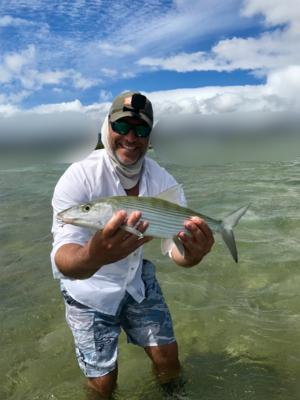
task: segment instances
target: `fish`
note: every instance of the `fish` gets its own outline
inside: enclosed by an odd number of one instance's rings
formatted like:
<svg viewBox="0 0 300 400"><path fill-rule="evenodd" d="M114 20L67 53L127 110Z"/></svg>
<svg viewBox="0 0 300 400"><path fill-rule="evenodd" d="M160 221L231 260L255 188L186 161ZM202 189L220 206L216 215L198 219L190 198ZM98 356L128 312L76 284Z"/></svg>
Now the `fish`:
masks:
<svg viewBox="0 0 300 400"><path fill-rule="evenodd" d="M182 206L178 204L181 189L181 185L176 185L154 197L132 196L121 196L103 197L87 203L76 205L62 211L57 214L57 221L62 224L70 224L95 230L102 230L113 214L119 210L124 210L129 214L133 211L139 210L142 214L141 220L148 221L149 225L146 232L142 233L134 227L125 224L121 225L122 229L141 238L145 236L149 236L163 239L162 244L162 250L164 254L166 253L171 241L173 241L182 255L184 255L184 247L181 240L177 235L181 230L190 235L189 231L184 228L184 222L192 216L198 216L205 221L213 233L219 233L228 248L231 255L235 262L238 262L238 254L233 229L248 209L249 205L239 208L225 217L223 220L212 218L192 209Z"/></svg>

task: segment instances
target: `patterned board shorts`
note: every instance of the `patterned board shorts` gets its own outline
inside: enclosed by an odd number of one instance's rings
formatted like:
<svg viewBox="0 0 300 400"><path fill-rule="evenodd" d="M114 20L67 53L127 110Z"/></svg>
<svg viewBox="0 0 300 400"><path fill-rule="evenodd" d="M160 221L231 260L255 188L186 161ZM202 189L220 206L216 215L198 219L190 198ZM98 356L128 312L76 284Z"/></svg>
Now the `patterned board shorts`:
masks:
<svg viewBox="0 0 300 400"><path fill-rule="evenodd" d="M128 342L144 347L161 345L173 343L175 340L170 313L166 304L160 287L153 271L152 275L142 273L142 277L145 285L145 298L141 303L137 303L127 292L124 297L115 316L104 314L77 302L64 290L61 290L65 301L67 322L73 334L74 338L77 359L80 367L84 374L90 378L102 376L110 372L116 368L118 347L118 338L122 329L126 332ZM144 260L143 271L155 267L148 261Z"/></svg>

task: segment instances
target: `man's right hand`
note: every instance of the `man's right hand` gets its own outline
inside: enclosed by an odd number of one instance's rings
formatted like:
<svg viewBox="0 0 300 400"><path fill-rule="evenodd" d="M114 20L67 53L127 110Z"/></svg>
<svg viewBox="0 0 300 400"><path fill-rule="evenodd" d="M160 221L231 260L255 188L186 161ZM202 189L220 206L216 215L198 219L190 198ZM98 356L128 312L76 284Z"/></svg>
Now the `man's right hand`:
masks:
<svg viewBox="0 0 300 400"><path fill-rule="evenodd" d="M117 211L107 223L102 230L95 233L87 243L83 246L76 244L65 244L59 248L55 256L55 261L58 268L64 275L72 277L76 279L84 279L90 277L100 268L104 265L118 261L126 257L152 238L148 237L140 238L136 235L129 233L120 227L124 224L134 227L142 233L146 231L148 224L146 221L140 221L141 216L141 212L137 211L132 212L128 217L125 211Z"/></svg>
<svg viewBox="0 0 300 400"><path fill-rule="evenodd" d="M123 211L117 211L101 231L99 231L91 238L87 244L88 248L88 253L91 259L94 260L97 265L104 265L118 261L123 258L124 258L133 252L139 247L151 239L148 237L140 238L136 235L129 233L121 228L121 225L125 224L134 227L142 233L146 231L148 223L144 221L139 222L141 216L141 212L137 211L132 212L127 219L127 214Z"/></svg>

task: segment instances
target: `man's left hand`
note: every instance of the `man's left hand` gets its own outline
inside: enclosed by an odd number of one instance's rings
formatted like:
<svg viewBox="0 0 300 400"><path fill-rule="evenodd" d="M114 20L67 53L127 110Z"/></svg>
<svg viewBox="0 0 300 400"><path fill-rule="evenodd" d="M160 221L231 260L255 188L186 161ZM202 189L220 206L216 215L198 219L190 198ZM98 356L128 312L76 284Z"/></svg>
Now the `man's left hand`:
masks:
<svg viewBox="0 0 300 400"><path fill-rule="evenodd" d="M172 258L177 264L181 266L188 267L193 266L199 263L206 254L209 253L214 243L214 238L212 232L208 226L205 221L197 216L194 216L187 220L184 225L189 234L182 231L178 235L183 244L185 251L184 257L180 254L176 246L173 247L172 252Z"/></svg>

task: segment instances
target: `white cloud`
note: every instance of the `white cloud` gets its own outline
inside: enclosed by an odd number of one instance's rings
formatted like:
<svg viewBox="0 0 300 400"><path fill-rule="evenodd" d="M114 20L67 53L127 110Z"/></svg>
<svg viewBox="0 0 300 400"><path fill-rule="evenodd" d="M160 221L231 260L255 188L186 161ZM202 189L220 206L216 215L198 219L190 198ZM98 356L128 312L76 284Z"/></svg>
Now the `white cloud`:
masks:
<svg viewBox="0 0 300 400"><path fill-rule="evenodd" d="M300 13L299 0L290 0L283 2L280 0L247 0L242 11L242 15L249 17L259 13L263 15L268 26L275 26L279 24L285 24L285 26L277 27L271 31L265 32L258 36L245 38L235 37L221 40L216 44L208 52L199 51L191 53L182 52L171 56L161 57L142 57L138 62L139 65L156 69L171 70L179 72L200 71L234 71L240 69L253 71L254 73L270 71L275 69L286 67L291 64L300 64L300 54L299 50L300 32ZM181 6L186 6L186 1L180 1Z"/></svg>
<svg viewBox="0 0 300 400"><path fill-rule="evenodd" d="M100 79L89 79L85 77L79 72L73 70L69 70L68 73L70 79L72 79L74 87L78 89L86 90L87 89L91 87L96 86L99 82L100 84Z"/></svg>
<svg viewBox="0 0 300 400"><path fill-rule="evenodd" d="M274 95L279 96L284 99L290 103L290 107L293 107L293 104L300 104L299 94L300 92L300 65L291 65L286 68L275 71L269 74L267 81L266 87L268 88L268 93Z"/></svg>
<svg viewBox="0 0 300 400"><path fill-rule="evenodd" d="M199 70L206 70L215 69L215 63L205 59L207 55L203 52L196 52L190 54L184 53L180 53L176 55L170 57L164 58L157 58L145 57L139 60L138 64L142 66L147 66L155 68L153 69L158 69L173 70L179 72L185 72Z"/></svg>
<svg viewBox="0 0 300 400"><path fill-rule="evenodd" d="M130 54L135 53L136 50L134 46L127 44L119 45L115 43L104 42L100 42L95 46L106 56L115 56L126 55Z"/></svg>
<svg viewBox="0 0 300 400"><path fill-rule="evenodd" d="M152 101L155 113L155 117L158 119L167 114L184 114L188 113L215 114L232 112L237 111L258 111L262 110L269 111L300 111L300 100L299 96L300 88L300 65L280 69L276 71L272 71L268 76L266 84L256 85L234 86L223 86L207 87L191 89L182 89L152 92L146 93ZM93 119L97 121L101 121L109 110L112 93L101 89L99 96L101 102L85 106L78 100L54 104L45 104L32 108L29 112L40 113L69 112L71 111L86 114ZM8 105L10 111L17 108ZM0 96L0 104L5 99Z"/></svg>
<svg viewBox="0 0 300 400"><path fill-rule="evenodd" d="M113 96L111 92L106 90L102 90L104 89L100 90L100 92L99 97L100 101L107 101L112 100Z"/></svg>
<svg viewBox="0 0 300 400"><path fill-rule="evenodd" d="M68 76L68 75L67 71L48 71L44 72L41 72L37 73L36 71L36 80L41 82L44 85L54 85L58 84Z"/></svg>
<svg viewBox="0 0 300 400"><path fill-rule="evenodd" d="M259 38L250 38L244 39L240 38L236 38L220 41L212 50L216 60L223 60L223 64L227 66L228 70L244 69L249 70L271 70L290 65L300 63L300 55L297 50L300 37L291 35L289 31L283 31L277 30L271 33L262 34Z"/></svg>
<svg viewBox="0 0 300 400"><path fill-rule="evenodd" d="M77 98L76 100L75 100L71 102L64 102L62 103L41 105L33 108L29 111L39 114L55 113L62 112L70 111L75 112L82 112L83 114L84 108L81 103Z"/></svg>
<svg viewBox="0 0 300 400"><path fill-rule="evenodd" d="M0 119L2 118L6 118L14 115L18 112L20 111L19 108L14 105L10 104L0 104ZM0 103L2 102L1 99L1 94L0 97Z"/></svg>
<svg viewBox="0 0 300 400"><path fill-rule="evenodd" d="M180 53L170 57L162 58L157 58L145 57L139 60L138 65L145 66L158 70L160 69L179 72L204 71L208 71L229 72L241 69L246 70L263 71L272 69L279 66L285 66L291 63L296 63L300 62L300 55L296 50L298 43L289 41L288 38L280 37L281 46L278 46L277 36L277 32L270 34L263 35L259 40L251 38L247 39L235 38L220 41L211 51L206 53L202 51L191 53Z"/></svg>
<svg viewBox="0 0 300 400"><path fill-rule="evenodd" d="M101 81L84 77L80 72L73 69L55 70L37 70L38 59L36 47L33 45L29 45L26 49L19 52L12 52L4 54L2 62L0 65L0 82L4 84L11 84L15 82L19 83L23 89L27 90L35 91L40 89L47 85L63 85L70 84L77 89L84 90L96 85Z"/></svg>
<svg viewBox="0 0 300 400"><path fill-rule="evenodd" d="M218 128L220 132L226 131L226 127L234 126L251 127L250 131L257 133L264 123L259 118L261 111L269 112L296 111L299 116L300 106L300 100L298 95L300 90L300 66L292 66L269 73L266 84L247 86L210 87L174 90L145 93L153 103L155 119L159 121L167 116L172 122L172 115L180 120L191 121L185 114L191 114L197 123L197 118L209 117L208 122ZM40 145L44 148L49 141L53 147L53 138L58 149L53 152L66 162L66 156L61 153L63 148L70 150L76 145L76 152L70 154L68 160L73 161L81 158L90 152L95 145L102 122L109 109L111 102L111 93L104 91L100 91L100 102L86 106L78 100L54 104L46 104L24 111L11 104L0 105L0 142L7 143L15 143L21 150L24 142L31 151L31 144ZM197 146L188 140L185 147L188 152L187 162L199 162L199 151L195 155L195 159L191 158L189 143L193 150ZM280 114L274 114L279 123L277 128L289 129L289 119L280 120ZM1 136L1 132L12 132L9 136ZM271 115L268 124L272 127L273 120ZM205 145L201 147L205 160ZM0 103L7 99L0 95ZM156 149L163 152L160 145ZM211 162L213 158L209 157L208 161ZM178 150L182 149L181 143ZM172 152L167 152L169 157ZM181 162L179 157L176 162ZM265 158L265 152L261 155Z"/></svg>
<svg viewBox="0 0 300 400"><path fill-rule="evenodd" d="M24 86L29 85L33 88L38 89L46 85L56 85L60 84L63 86L65 86L67 82L72 84L75 88L83 90L87 89L97 84L99 81L94 80L85 78L81 73L71 69L55 71L47 71L41 72L34 70L28 71L31 72L21 79L24 85ZM29 81L26 84L26 79Z"/></svg>
<svg viewBox="0 0 300 400"><path fill-rule="evenodd" d="M105 68L101 68L100 70L101 74L102 74L107 77L115 77L119 74L118 73L117 69Z"/></svg>
<svg viewBox="0 0 300 400"><path fill-rule="evenodd" d="M297 69L300 64L299 46L300 32L298 25L300 18L299 0L226 0L174 0L171 8L168 2L154 1L146 2L142 8L133 0L130 9L122 3L113 2L108 8L100 1L93 1L91 8L85 6L85 0L78 0L70 5L67 1L44 2L33 0L26 16L29 22L34 21L41 11L52 16L59 11L67 19L80 17L85 25L91 15L94 23L93 29L81 29L83 25L60 26L61 31L53 30L33 33L31 29L24 29L26 41L31 33L33 39L12 53L3 51L0 60L0 81L8 91L0 97L0 102L10 104L16 103L47 86L62 94L67 87L69 94L73 89L75 99L79 92L97 85L100 101L106 102L110 97L105 85L115 80L132 78L144 71L160 69L182 72L195 71L208 71L231 72L237 70L246 70L266 78L266 85L247 87L206 88L188 92L181 98L178 91L172 92L173 100L166 99L161 108L180 111L188 109L198 112L224 112L236 109L283 108L288 104L297 105L296 90L298 90ZM239 37L239 29L245 24L258 24L252 17L258 15L263 17L262 33L255 36ZM23 23L27 21L10 16L8 11L17 5L18 0L11 0L0 21L0 26L10 26ZM201 47L207 36L213 34L220 38L205 52ZM80 106L80 112L96 113L95 109L102 109L102 103L89 107ZM186 43L191 44L195 52L182 51ZM63 103L65 107L78 107L78 103ZM93 20L95 14L100 18ZM234 29L236 36L230 34ZM126 20L126 24L119 23Z"/></svg>
<svg viewBox="0 0 300 400"><path fill-rule="evenodd" d="M4 93L0 93L0 105L4 106L4 107L3 111L8 104L10 108L9 107L10 110L15 109L15 105L21 102L30 95L30 92L29 92L25 90L22 90L18 92L12 92L8 94Z"/></svg>
<svg viewBox="0 0 300 400"><path fill-rule="evenodd" d="M270 26L285 24L296 25L300 28L300 9L298 0L287 0L283 1L279 0L245 0L243 9L242 14L246 16L253 16L257 14L261 14L264 16L266 24Z"/></svg>
<svg viewBox="0 0 300 400"><path fill-rule="evenodd" d="M276 111L289 111L300 112L300 100L299 96L300 86L300 65L283 68L269 73L266 84L256 85L232 86L221 86L190 89L183 89L155 92L148 94L153 103L156 118L160 118L165 115L170 114L184 114L188 113L203 114L215 114L233 112Z"/></svg>
<svg viewBox="0 0 300 400"><path fill-rule="evenodd" d="M0 82L4 83L8 83L15 79L21 72L25 67L35 62L35 48L32 44L24 50L18 53L16 52L11 52L3 56L3 60L0 66Z"/></svg>
<svg viewBox="0 0 300 400"><path fill-rule="evenodd" d="M18 26L31 25L34 24L30 21L26 20L22 18L16 18L9 15L5 15L5 16L0 17L0 29L1 27Z"/></svg>

